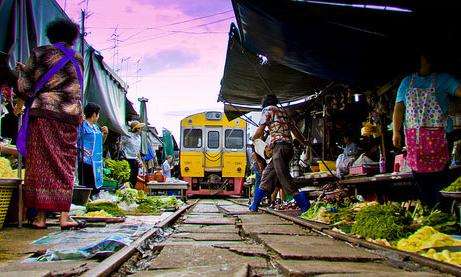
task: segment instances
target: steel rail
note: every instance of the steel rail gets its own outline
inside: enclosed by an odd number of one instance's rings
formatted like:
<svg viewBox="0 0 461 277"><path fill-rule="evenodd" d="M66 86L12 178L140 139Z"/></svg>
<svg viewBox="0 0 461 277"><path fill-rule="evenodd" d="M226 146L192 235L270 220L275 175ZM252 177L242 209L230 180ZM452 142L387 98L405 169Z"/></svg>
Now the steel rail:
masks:
<svg viewBox="0 0 461 277"><path fill-rule="evenodd" d="M392 255L396 255L402 258L402 260L409 260L421 265L426 266L439 271L443 273L447 273L456 276L461 277L461 267L428 258L415 253L408 252L385 246L359 238L358 238L332 230L332 227L326 224L302 219L279 212L268 208L258 208L261 210L269 214L271 214L290 221L296 224L316 231L340 240L369 249L388 253ZM228 200L238 205L247 206L234 200L230 199Z"/></svg>
<svg viewBox="0 0 461 277"><path fill-rule="evenodd" d="M186 211L197 203L197 200L194 203L186 205L180 208L171 215L164 220L155 224L153 228L140 237L131 244L122 248L121 250L115 253L100 263L95 267L84 273L82 276L87 277L100 277L108 276L117 270L124 263L137 252L142 243L148 239L156 235L159 229L169 226L173 223Z"/></svg>

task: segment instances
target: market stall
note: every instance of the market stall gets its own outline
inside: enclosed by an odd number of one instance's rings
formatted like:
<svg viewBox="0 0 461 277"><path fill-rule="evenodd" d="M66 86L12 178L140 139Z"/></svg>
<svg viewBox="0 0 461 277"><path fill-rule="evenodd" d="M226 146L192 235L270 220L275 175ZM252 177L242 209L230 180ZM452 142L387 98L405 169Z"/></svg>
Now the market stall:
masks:
<svg viewBox="0 0 461 277"><path fill-rule="evenodd" d="M451 74L459 79L461 71L459 50L449 46L459 44L459 29L452 20L453 7L447 1L435 10L426 3L403 1L384 2L375 0L374 6L352 1L339 1L333 4L321 1L280 1L276 2L233 0L237 26L231 26L224 74L218 99L225 103L226 111L236 117L257 109L263 95L274 94L278 96L291 121L297 125L307 140L307 147L295 147L295 153L300 153L293 160L301 162L291 165L293 177L301 190L308 191L314 204L308 212L303 215L304 219L325 222L337 231L352 236L357 236L406 251L414 252L437 260L459 265L459 249L437 248L459 246L461 241L452 235L459 234L458 188L456 183L442 190L441 206L429 207L423 203L420 182L425 175L412 173L405 148L394 147L392 139L393 131L393 114L397 91L403 77L415 71L422 62L422 54L427 51L437 58L438 69ZM455 122L453 131L446 129L449 147L451 168L443 179L433 181L447 186L461 175L457 165L461 162L460 145L459 102L450 98L451 105L448 109L448 116ZM420 40L430 36L438 41L434 46ZM437 16L444 19L436 22L427 22L427 16ZM418 49L424 44L428 49Z"/></svg>

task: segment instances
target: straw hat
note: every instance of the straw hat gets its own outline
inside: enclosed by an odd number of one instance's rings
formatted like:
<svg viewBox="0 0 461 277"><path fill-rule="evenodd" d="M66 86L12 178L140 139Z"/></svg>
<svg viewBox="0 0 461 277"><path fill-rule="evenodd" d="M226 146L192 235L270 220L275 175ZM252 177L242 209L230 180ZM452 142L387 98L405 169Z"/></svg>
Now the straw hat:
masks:
<svg viewBox="0 0 461 277"><path fill-rule="evenodd" d="M138 122L140 121L132 121L130 124L131 130L140 129L144 127L146 125L143 123Z"/></svg>

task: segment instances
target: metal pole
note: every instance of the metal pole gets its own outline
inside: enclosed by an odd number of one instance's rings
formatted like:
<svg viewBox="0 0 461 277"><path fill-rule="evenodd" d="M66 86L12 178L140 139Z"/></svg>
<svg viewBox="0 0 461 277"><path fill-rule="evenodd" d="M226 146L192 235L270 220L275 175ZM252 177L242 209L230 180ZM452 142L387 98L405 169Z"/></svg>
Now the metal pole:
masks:
<svg viewBox="0 0 461 277"><path fill-rule="evenodd" d="M81 24L80 45L80 51L83 61L83 66L85 63L85 30L85 23L86 13L84 9L82 9L81 12ZM82 148L78 149L77 167L76 169L77 173L77 177L79 173L79 166L80 168L80 180L77 180L77 183L81 186L85 185L84 184L83 156L83 145L81 145L78 141L78 145ZM81 101L82 107L83 109L84 101L84 87L81 88ZM82 66L82 74L84 77L84 69Z"/></svg>
<svg viewBox="0 0 461 277"><path fill-rule="evenodd" d="M85 28L85 20L86 14L85 10L81 10L81 32L80 36L81 42L81 54L84 60L84 46Z"/></svg>

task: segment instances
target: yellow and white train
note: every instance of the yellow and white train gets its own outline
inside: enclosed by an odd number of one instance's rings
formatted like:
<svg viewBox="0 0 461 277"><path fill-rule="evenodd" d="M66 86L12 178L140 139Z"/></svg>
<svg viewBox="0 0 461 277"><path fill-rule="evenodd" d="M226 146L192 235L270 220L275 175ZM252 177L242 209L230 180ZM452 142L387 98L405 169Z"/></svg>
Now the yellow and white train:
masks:
<svg viewBox="0 0 461 277"><path fill-rule="evenodd" d="M191 115L181 120L181 128L180 167L182 179L189 183L189 187L187 193L188 196L199 195L242 195L246 165L246 122L239 118L231 121L230 122L222 112L209 111Z"/></svg>

